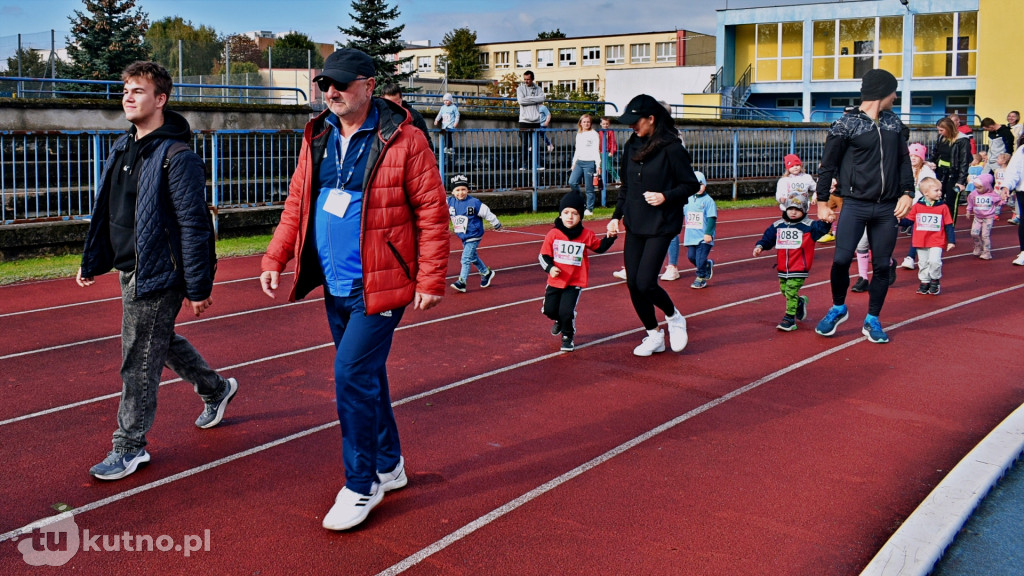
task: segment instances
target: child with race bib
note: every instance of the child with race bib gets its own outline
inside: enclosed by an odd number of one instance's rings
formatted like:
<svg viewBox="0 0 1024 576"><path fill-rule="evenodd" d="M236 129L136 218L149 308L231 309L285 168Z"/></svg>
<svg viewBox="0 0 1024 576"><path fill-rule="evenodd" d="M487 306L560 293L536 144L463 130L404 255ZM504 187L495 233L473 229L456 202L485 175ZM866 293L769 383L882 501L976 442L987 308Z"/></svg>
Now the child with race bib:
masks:
<svg viewBox="0 0 1024 576"><path fill-rule="evenodd" d="M924 178L918 185L923 196L913 207L901 224L906 225L908 221L913 224L912 244L917 249L920 286L916 294L938 295L940 291L940 281L942 274L942 257L943 247L947 252L955 246L954 221L947 205L941 201L943 193L941 181L934 178Z"/></svg>
<svg viewBox="0 0 1024 576"><path fill-rule="evenodd" d="M797 329L797 322L805 319L807 315L808 297L799 295L799 291L807 279L813 261L815 244L819 239L830 231L830 223L820 220L812 220L806 216L809 206L809 199L806 192L788 192L788 196L780 200L780 207L783 212L783 218L772 223L755 246L752 254L756 257L764 250L777 249L777 260L776 267L779 279L780 289L786 300L786 313L777 326L780 331L793 331Z"/></svg>
<svg viewBox="0 0 1024 576"><path fill-rule="evenodd" d="M451 179L452 196L447 199L450 219L455 233L463 243L463 251L461 261L461 269L458 279L450 286L459 292L465 293L467 289L466 281L472 266L476 266L481 276L481 289L490 286L496 271L487 267L477 254L477 249L484 233L483 220L486 219L492 226L494 230L501 230L501 225L498 219L482 201L469 195L470 183L466 175L456 174Z"/></svg>
<svg viewBox="0 0 1024 576"><path fill-rule="evenodd" d="M616 240L614 234L599 240L596 234L582 225L582 220L586 207L586 201L578 192L570 192L561 199L559 206L560 213L554 222L554 227L545 236L539 258L540 264L548 276L542 313L555 322L551 330L552 335L561 335L561 351L572 352L575 347L574 337L576 330L575 321L577 304L581 291L588 286L589 260L587 250L604 254Z"/></svg>
<svg viewBox="0 0 1024 576"><path fill-rule="evenodd" d="M982 174L974 179L974 190L969 194L966 212L969 219L973 218L971 233L974 244L973 255L985 260L991 260L991 231L1004 201L1000 193L994 189L994 179L992 174Z"/></svg>

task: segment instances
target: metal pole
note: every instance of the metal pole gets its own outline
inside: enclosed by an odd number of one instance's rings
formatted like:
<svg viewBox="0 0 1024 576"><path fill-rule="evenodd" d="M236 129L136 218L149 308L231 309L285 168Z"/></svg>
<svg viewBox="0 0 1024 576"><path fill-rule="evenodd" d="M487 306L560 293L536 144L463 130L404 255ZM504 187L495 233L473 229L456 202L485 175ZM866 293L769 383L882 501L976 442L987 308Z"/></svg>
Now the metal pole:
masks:
<svg viewBox="0 0 1024 576"><path fill-rule="evenodd" d="M180 84L183 83L183 40L179 38L178 43L178 62L179 84L177 92L179 101L181 98L181 88Z"/></svg>
<svg viewBox="0 0 1024 576"><path fill-rule="evenodd" d="M17 55L18 65L18 76L23 78L22 67L22 37L20 33L18 35L18 51ZM23 86L23 82L19 81L17 84L17 93L18 97L22 97Z"/></svg>
<svg viewBox="0 0 1024 576"><path fill-rule="evenodd" d="M269 84L272 88L273 85L274 87L273 76L272 51L273 46L268 46L268 58L269 80Z"/></svg>
<svg viewBox="0 0 1024 576"><path fill-rule="evenodd" d="M225 80L224 84L226 85L230 84L230 44L228 41L225 45ZM230 95L229 93L229 89L225 88L223 92L224 101L227 101Z"/></svg>
<svg viewBox="0 0 1024 576"><path fill-rule="evenodd" d="M309 82L310 90L309 94L312 94L312 87L311 83L312 73L312 50L307 50L307 82ZM311 104L308 98L306 103ZM298 100L296 97L296 104L298 104Z"/></svg>
<svg viewBox="0 0 1024 576"><path fill-rule="evenodd" d="M50 54L51 68L51 79L56 79L56 65L55 42L55 31L51 28L51 50ZM55 97L55 82L51 82L51 97Z"/></svg>

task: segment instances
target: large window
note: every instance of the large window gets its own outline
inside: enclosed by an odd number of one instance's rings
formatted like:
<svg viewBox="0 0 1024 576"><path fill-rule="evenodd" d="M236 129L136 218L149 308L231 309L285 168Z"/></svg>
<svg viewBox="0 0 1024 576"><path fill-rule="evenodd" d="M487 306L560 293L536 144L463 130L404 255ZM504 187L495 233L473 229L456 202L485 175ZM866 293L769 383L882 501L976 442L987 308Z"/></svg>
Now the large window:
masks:
<svg viewBox="0 0 1024 576"><path fill-rule="evenodd" d="M532 50L521 50L515 52L516 64L516 68L532 68Z"/></svg>
<svg viewBox="0 0 1024 576"><path fill-rule="evenodd" d="M675 63L677 51L676 42L662 42L660 43L656 43L656 62L661 63Z"/></svg>
<svg viewBox="0 0 1024 576"><path fill-rule="evenodd" d="M962 13L919 14L914 17L914 48L913 77L943 77L972 76L976 75L977 44L977 12L960 12Z"/></svg>
<svg viewBox="0 0 1024 576"><path fill-rule="evenodd" d="M606 64L610 65L623 64L625 63L624 50L624 45L610 45L606 47Z"/></svg>
<svg viewBox="0 0 1024 576"><path fill-rule="evenodd" d="M582 62L583 66L595 66L600 65L601 57L600 47L596 46L590 47L582 47Z"/></svg>
<svg viewBox="0 0 1024 576"><path fill-rule="evenodd" d="M802 81L803 41L802 23L798 22L788 23L758 24L756 28L756 37L754 76L754 82Z"/></svg>
<svg viewBox="0 0 1024 576"><path fill-rule="evenodd" d="M559 63L560 67L577 66L577 53L576 48L561 48L559 51Z"/></svg>
<svg viewBox="0 0 1024 576"><path fill-rule="evenodd" d="M598 94L598 79L585 79L581 81L581 88L583 92L593 94Z"/></svg>
<svg viewBox="0 0 1024 576"><path fill-rule="evenodd" d="M545 94L550 93L553 86L553 81L539 81L535 83L537 83L542 89Z"/></svg>
<svg viewBox="0 0 1024 576"><path fill-rule="evenodd" d="M577 84L575 80L561 80L557 82L560 89L568 92L572 92L576 90Z"/></svg>
<svg viewBox="0 0 1024 576"><path fill-rule="evenodd" d="M510 68L509 51L503 51L501 52L495 52L494 55L495 69L505 69Z"/></svg>
<svg viewBox="0 0 1024 576"><path fill-rule="evenodd" d="M488 69L490 66L490 60L489 58L490 54L486 52L479 52L479 63L482 69Z"/></svg>
<svg viewBox="0 0 1024 576"><path fill-rule="evenodd" d="M551 49L543 49L537 51L537 64L539 68L550 67L554 67L554 51Z"/></svg>
<svg viewBox="0 0 1024 576"><path fill-rule="evenodd" d="M634 64L643 63L649 63L651 60L651 55L650 44L630 44L630 54L631 52L630 62Z"/></svg>
<svg viewBox="0 0 1024 576"><path fill-rule="evenodd" d="M417 68L419 72L423 73L432 71L432 58L429 56L421 56L417 58Z"/></svg>
<svg viewBox="0 0 1024 576"><path fill-rule="evenodd" d="M813 80L857 79L862 77L869 70L876 68L885 69L898 78L902 78L903 56L903 16L819 21L814 22L814 38L812 76Z"/></svg>

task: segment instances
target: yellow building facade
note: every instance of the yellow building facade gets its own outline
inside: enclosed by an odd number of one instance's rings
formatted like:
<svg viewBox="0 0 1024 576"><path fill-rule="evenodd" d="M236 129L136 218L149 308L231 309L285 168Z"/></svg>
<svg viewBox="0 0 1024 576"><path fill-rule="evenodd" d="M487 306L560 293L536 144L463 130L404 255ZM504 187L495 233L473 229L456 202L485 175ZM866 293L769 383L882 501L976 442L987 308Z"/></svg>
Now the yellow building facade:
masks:
<svg viewBox="0 0 1024 576"><path fill-rule="evenodd" d="M706 66L714 64L715 50L714 37L684 30L661 32L478 44L481 61L481 78L499 82L508 73L520 77L527 69L534 72L536 82L547 92L556 86L569 91L581 90L604 97L607 71L616 69L661 68L681 66ZM443 46L409 48L399 53L399 58L413 57L403 71L414 71L419 77L436 79L445 77Z"/></svg>

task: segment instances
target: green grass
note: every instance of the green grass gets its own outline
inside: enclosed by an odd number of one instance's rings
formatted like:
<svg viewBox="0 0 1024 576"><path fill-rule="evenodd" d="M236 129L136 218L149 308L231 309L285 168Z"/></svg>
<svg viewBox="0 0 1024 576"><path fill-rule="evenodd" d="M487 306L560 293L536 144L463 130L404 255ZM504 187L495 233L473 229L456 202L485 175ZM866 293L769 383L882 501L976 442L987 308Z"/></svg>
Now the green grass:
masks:
<svg viewBox="0 0 1024 576"><path fill-rule="evenodd" d="M70 277L74 277L80 264L80 254L43 257L0 262L0 285L26 281ZM217 252L219 258L260 254L266 249L272 235L256 235L258 236L223 238L218 241ZM557 215L554 211L546 212L500 215L503 226L513 228L552 223ZM760 199L733 201L729 200L716 200L719 210L734 208L770 206L775 205L774 198L758 198ZM593 219L611 218L613 209L597 207Z"/></svg>

